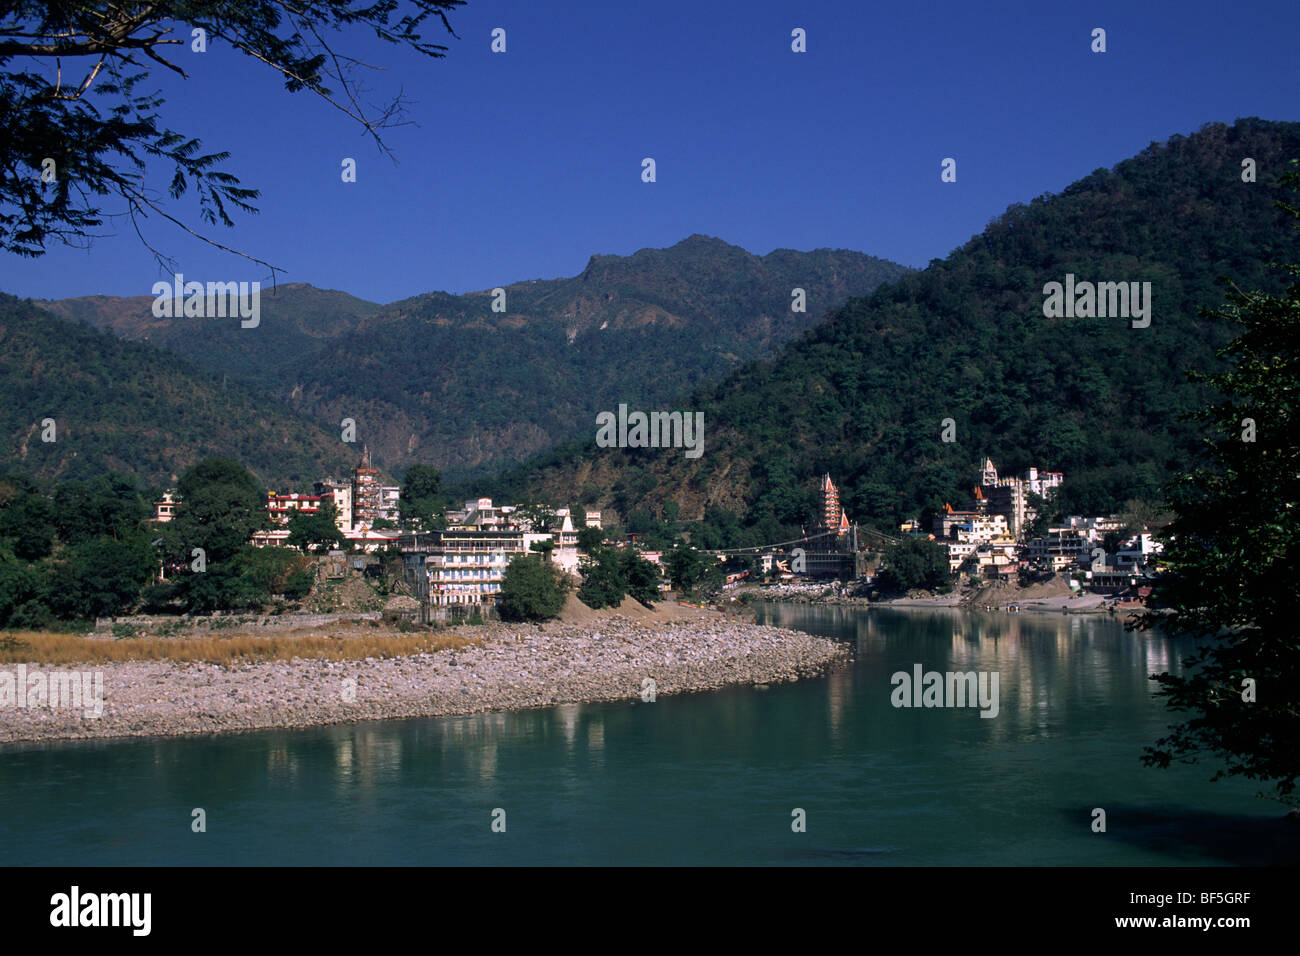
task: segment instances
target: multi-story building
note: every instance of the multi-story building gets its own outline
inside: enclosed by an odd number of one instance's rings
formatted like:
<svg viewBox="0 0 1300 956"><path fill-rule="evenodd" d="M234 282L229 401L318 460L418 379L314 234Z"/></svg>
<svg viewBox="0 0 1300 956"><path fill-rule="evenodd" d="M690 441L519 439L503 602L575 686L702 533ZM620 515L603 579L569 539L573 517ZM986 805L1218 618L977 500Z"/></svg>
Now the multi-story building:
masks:
<svg viewBox="0 0 1300 956"><path fill-rule="evenodd" d="M975 552L978 545L970 541L949 541L944 544L947 544L950 573L956 574Z"/></svg>
<svg viewBox="0 0 1300 956"><path fill-rule="evenodd" d="M961 542L969 542L977 544L987 543L996 539L1010 538L1007 522L1002 514L977 514L972 516L968 522L956 526L955 531L957 540Z"/></svg>
<svg viewBox="0 0 1300 956"><path fill-rule="evenodd" d="M1016 555L1016 544L1009 539L1004 541L997 541L976 545L975 550L968 560L977 568L981 577L990 578L1008 577L1017 573L1019 569L1019 562Z"/></svg>
<svg viewBox="0 0 1300 956"><path fill-rule="evenodd" d="M1025 549L1026 560L1031 564L1044 570L1049 569L1054 572L1063 572L1075 569L1090 555L1091 541L1084 531L1072 528L1052 528L1043 536L1028 540Z"/></svg>
<svg viewBox="0 0 1300 956"><path fill-rule="evenodd" d="M983 465L981 480L982 496L987 502L985 510L990 513L1004 515L1011 535L1020 539L1027 525L1037 516L1029 502L1030 493L1046 497L1063 483L1063 473L1042 471L1034 467L1028 468L1023 477L1000 477L991 460L986 458Z"/></svg>
<svg viewBox="0 0 1300 956"><path fill-rule="evenodd" d="M344 532L371 530L375 521L382 519L397 524L400 517L400 487L383 484L380 479L380 472L374 466L367 446L363 446L362 458L349 476L340 482L328 477L314 483L313 493L322 500L331 499L335 508L337 526Z"/></svg>
<svg viewBox="0 0 1300 956"><path fill-rule="evenodd" d="M338 482L331 479L314 482L314 494L323 501L327 499L331 500L334 506L336 515L336 523L340 530L346 532L352 530L353 524L352 495L352 482Z"/></svg>
<svg viewBox="0 0 1300 956"><path fill-rule="evenodd" d="M1154 557L1163 552L1163 544L1157 541L1151 533L1142 532L1122 542L1115 556L1116 566L1123 570L1143 570L1153 561Z"/></svg>
<svg viewBox="0 0 1300 956"><path fill-rule="evenodd" d="M1137 585L1141 577L1141 572L1131 567L1121 566L1113 555L1104 554L1088 562L1079 570L1083 586L1088 590L1097 593L1116 593Z"/></svg>
<svg viewBox="0 0 1300 956"><path fill-rule="evenodd" d="M272 528L260 530L254 533L249 543L256 547L282 547L287 546L287 542L290 532L286 527L277 526Z"/></svg>
<svg viewBox="0 0 1300 956"><path fill-rule="evenodd" d="M953 509L950 503L945 503L943 509L934 516L932 523L932 532L938 539L955 539L957 530L964 526L969 526L977 519L984 517L985 512L974 508L963 510ZM977 488L977 504L979 499Z"/></svg>
<svg viewBox="0 0 1300 956"><path fill-rule="evenodd" d="M373 467L368 447L363 445L363 456L352 475L352 505L354 526L371 527L381 516L383 501L378 470Z"/></svg>
<svg viewBox="0 0 1300 956"><path fill-rule="evenodd" d="M574 527L569 507L564 507L556 510L556 523L552 530L557 549L577 549L578 530Z"/></svg>
<svg viewBox="0 0 1300 956"><path fill-rule="evenodd" d="M458 528L400 537L399 541L408 575L417 592L434 607L462 605L492 606L497 603L506 567L514 556L528 553L528 544L522 531Z"/></svg>
<svg viewBox="0 0 1300 956"><path fill-rule="evenodd" d="M508 507L499 508L494 506L491 498L479 498L465 501L463 510L448 512L446 516L449 528L456 529L489 530L505 527L514 523L509 516L516 510Z"/></svg>
<svg viewBox="0 0 1300 956"><path fill-rule="evenodd" d="M390 522L396 525L400 520L400 487L393 485L381 485L379 491L380 502L379 507L379 518Z"/></svg>
<svg viewBox="0 0 1300 956"><path fill-rule="evenodd" d="M822 526L819 531L836 531L844 535L849 532L849 516L845 514L840 504L840 489L836 487L830 476L826 475L822 480Z"/></svg>
<svg viewBox="0 0 1300 956"><path fill-rule="evenodd" d="M305 495L296 493L278 494L267 492L267 511L277 526L287 526L290 517L296 512L312 513L321 510L322 497L318 495Z"/></svg>
<svg viewBox="0 0 1300 956"><path fill-rule="evenodd" d="M822 577L851 578L856 574L856 528L850 522L840 500L839 491L827 473L820 482L822 505L819 518L797 547L804 552L800 559L791 550L788 566L797 574L805 574L810 578Z"/></svg>
<svg viewBox="0 0 1300 956"><path fill-rule="evenodd" d="M1082 516L1069 516L1066 521L1068 527L1081 533L1090 541L1099 541L1109 532L1122 530L1123 522L1120 518L1109 516L1086 517Z"/></svg>

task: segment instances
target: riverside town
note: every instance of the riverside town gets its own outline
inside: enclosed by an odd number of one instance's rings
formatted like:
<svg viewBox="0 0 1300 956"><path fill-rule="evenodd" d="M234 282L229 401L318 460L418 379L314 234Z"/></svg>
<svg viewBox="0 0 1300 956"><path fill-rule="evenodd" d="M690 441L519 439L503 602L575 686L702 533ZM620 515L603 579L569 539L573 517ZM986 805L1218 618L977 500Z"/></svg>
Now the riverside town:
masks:
<svg viewBox="0 0 1300 956"><path fill-rule="evenodd" d="M572 877L537 882L534 867L738 867L857 867L889 930L980 911L1013 944L1160 928L1194 926L1229 950L1296 930L1267 914L1266 876L1300 865L1300 637L1300 133L1294 3L1013 5L594 3L453 0L59 2L0 5L0 287L0 822L0 865L34 867L11 908L19 921L122 939L131 920L162 942L178 933L341 945L340 921L315 917L325 897L419 935L439 901L405 867L520 867L522 898L549 915L572 908ZM226 905L232 878L256 905Z"/></svg>
<svg viewBox="0 0 1300 956"><path fill-rule="evenodd" d="M861 530L841 505L839 489L829 474L819 482L820 510L809 516L803 537L767 546L724 549L691 548L700 563L714 567L724 592L748 585L774 595L802 593L817 582L833 584L833 601L855 596L865 601L898 580L888 562L889 547L907 541L926 543L945 562L948 575L901 581L902 590L924 585L960 592L970 602L1016 610L1024 601L1041 602L1048 593L1062 609L1118 611L1137 609L1160 570L1156 528L1113 515L1067 516L1058 525L1043 521L1038 512L1066 479L1063 474L1030 467L1020 476L1002 476L986 457L968 501L955 508L947 502L925 528L918 519L907 520L893 533ZM582 528L597 532L588 541L636 555L663 572L665 549L647 546L644 532L626 532L608 541L599 509L531 503L495 504L492 498L471 498L444 513L445 527L426 531L401 526L401 486L385 482L365 448L359 462L345 479L321 478L312 493L268 492L265 503L268 524L249 539L257 548L282 547L289 541L291 520L330 514L346 551L313 543L305 546L327 576L342 577L349 563L372 577L389 576L392 588L416 600L395 603L390 612L422 621L458 619L471 612L493 619L511 560L542 551L552 565L580 585L591 546L579 543ZM153 522L171 522L182 499L170 491L154 504ZM185 571L182 562L159 567L160 579ZM670 574L658 580L658 593L672 593Z"/></svg>

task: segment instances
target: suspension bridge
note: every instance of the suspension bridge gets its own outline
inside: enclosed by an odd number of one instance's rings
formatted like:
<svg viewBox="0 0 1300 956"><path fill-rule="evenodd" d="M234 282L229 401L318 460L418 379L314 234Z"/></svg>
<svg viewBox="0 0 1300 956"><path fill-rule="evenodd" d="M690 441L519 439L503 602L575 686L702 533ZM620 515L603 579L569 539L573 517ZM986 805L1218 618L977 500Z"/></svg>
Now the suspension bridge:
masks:
<svg viewBox="0 0 1300 956"><path fill-rule="evenodd" d="M724 549L698 549L703 553L722 559L744 556L788 556L797 548L805 552L800 558L805 572L811 576L857 577L861 575L859 536L876 546L898 543L901 539L870 528L861 528L854 523L846 533L834 529L785 541L747 547Z"/></svg>

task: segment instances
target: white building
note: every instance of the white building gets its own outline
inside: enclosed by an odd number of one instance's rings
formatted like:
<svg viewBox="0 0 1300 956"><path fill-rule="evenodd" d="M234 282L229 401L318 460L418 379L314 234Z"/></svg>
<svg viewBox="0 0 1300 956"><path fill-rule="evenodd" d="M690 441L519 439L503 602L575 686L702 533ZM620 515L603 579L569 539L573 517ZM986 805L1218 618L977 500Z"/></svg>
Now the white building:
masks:
<svg viewBox="0 0 1300 956"><path fill-rule="evenodd" d="M976 544L986 543L996 539L1009 538L1009 530L1005 516L998 514L979 514L971 517L968 522L956 527L956 537L959 542L970 542Z"/></svg>
<svg viewBox="0 0 1300 956"><path fill-rule="evenodd" d="M1143 532L1122 543L1115 556L1116 567L1122 570L1134 570L1146 567L1153 556L1163 552L1163 544L1155 539L1152 534Z"/></svg>
<svg viewBox="0 0 1300 956"><path fill-rule="evenodd" d="M460 528L431 533L427 537L430 543L425 549L430 603L434 606L467 605L491 606L497 603L505 571L511 559L528 551L524 532L514 531Z"/></svg>
<svg viewBox="0 0 1300 956"><path fill-rule="evenodd" d="M969 541L960 541L946 541L948 553L950 573L956 574L962 566L974 553L977 547L976 543Z"/></svg>
<svg viewBox="0 0 1300 956"><path fill-rule="evenodd" d="M1018 538L1022 535L1027 524L1033 521L1036 515L1029 503L1029 494L1033 493L1045 498L1063 483L1063 473L1043 471L1032 467L1027 469L1023 477L1000 477L991 460L987 457L983 463L981 479L981 497L987 501L987 511L1005 516L1010 534Z"/></svg>
<svg viewBox="0 0 1300 956"><path fill-rule="evenodd" d="M178 500L171 491L165 491L161 500L154 502L154 514L151 520L158 523L167 523L174 519Z"/></svg>
<svg viewBox="0 0 1300 956"><path fill-rule="evenodd" d="M353 525L353 500L351 483L341 482L336 482L331 479L314 482L314 493L323 501L328 498L333 503L336 513L336 523L340 530L346 532L351 530Z"/></svg>

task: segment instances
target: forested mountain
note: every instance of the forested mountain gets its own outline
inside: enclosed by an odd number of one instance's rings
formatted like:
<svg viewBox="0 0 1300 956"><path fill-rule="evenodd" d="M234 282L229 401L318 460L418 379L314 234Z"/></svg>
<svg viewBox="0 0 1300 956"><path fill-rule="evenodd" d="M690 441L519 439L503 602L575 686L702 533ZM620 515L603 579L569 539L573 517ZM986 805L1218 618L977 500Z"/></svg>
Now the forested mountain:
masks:
<svg viewBox="0 0 1300 956"><path fill-rule="evenodd" d="M253 330L223 319L153 319L151 297L78 299L39 303L45 308L184 355L209 369L265 387L315 420L329 423L352 417L379 463L392 469L417 460L464 473L510 464L584 431L597 412L620 400L662 403L694 387L715 381L746 360L758 358L820 321L852 294L863 294L910 271L899 264L844 250L775 251L761 258L717 239L694 235L667 250L646 249L629 256L593 256L580 276L505 285L504 312L494 311L492 290L457 296L435 292L381 307L339 293L286 284L273 296L264 289L261 324ZM805 290L805 312L792 312L792 290Z"/></svg>
<svg viewBox="0 0 1300 956"><path fill-rule="evenodd" d="M1247 119L1158 143L1110 170L1099 170L1061 192L1014 205L979 235L941 261L853 301L770 360L750 363L672 407L704 411L704 454L692 460L676 449L599 450L590 437L535 460L497 483L497 494L571 500L614 508L623 515L659 515L666 501L684 520L705 517L751 544L809 520L815 479L829 471L840 485L850 517L884 527L913 513L967 500L986 454L1006 474L1031 466L1065 472L1063 502L1089 512L1117 509L1131 498L1153 499L1174 469L1184 468L1195 454L1197 430L1179 416L1207 399L1185 372L1215 368L1214 350L1240 330L1197 313L1223 302L1221 274L1245 289L1281 290L1284 278L1266 263L1300 260L1300 234L1272 204L1284 196L1275 185L1289 160L1300 155L1300 124ZM1135 328L1124 318L1046 318L1044 286L1071 274L1080 282L1150 282L1154 305L1149 328ZM1259 181L1243 182L1243 159L1254 159ZM956 442L942 441L944 418L954 423Z"/></svg>
<svg viewBox="0 0 1300 956"><path fill-rule="evenodd" d="M133 475L159 488L169 485L186 467L208 456L229 456L243 462L267 485L300 487L329 472L338 474L354 463L360 452L340 440L340 430L301 418L270 396L196 367L178 357L55 316L24 301L0 293L0 471L84 481L110 470ZM43 420L54 419L53 442L43 441Z"/></svg>
<svg viewBox="0 0 1300 956"><path fill-rule="evenodd" d="M318 354L331 339L354 329L381 307L343 292L317 289L307 284L291 283L260 289L260 323L254 328L241 328L239 321L196 317L158 318L153 315L154 296L115 297L99 295L56 300L37 300L33 303L59 316L111 331L117 336L172 352L206 369L272 391L282 386L290 369Z"/></svg>

